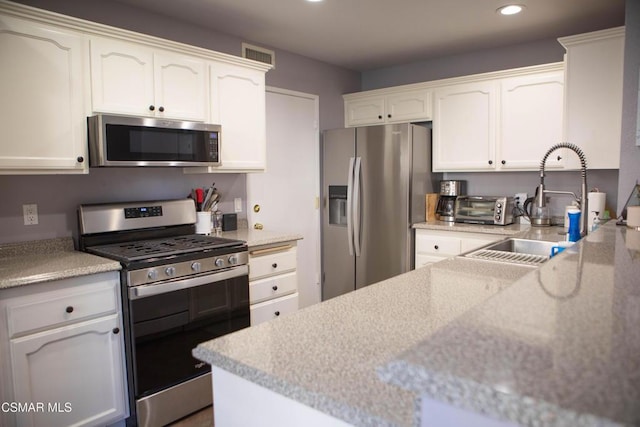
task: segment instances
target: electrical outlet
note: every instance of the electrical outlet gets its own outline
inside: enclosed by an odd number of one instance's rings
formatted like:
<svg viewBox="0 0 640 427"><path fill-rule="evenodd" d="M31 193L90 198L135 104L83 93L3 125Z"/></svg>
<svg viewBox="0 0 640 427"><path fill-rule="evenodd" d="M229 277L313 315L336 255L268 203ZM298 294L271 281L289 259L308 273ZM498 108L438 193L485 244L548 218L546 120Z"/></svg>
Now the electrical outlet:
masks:
<svg viewBox="0 0 640 427"><path fill-rule="evenodd" d="M523 209L525 201L526 201L527 197L527 193L516 193L514 196L515 204L516 208Z"/></svg>
<svg viewBox="0 0 640 427"><path fill-rule="evenodd" d="M38 225L38 217L37 204L23 204L23 209L24 225Z"/></svg>
<svg viewBox="0 0 640 427"><path fill-rule="evenodd" d="M240 198L234 198L234 210L237 214L238 213L242 212L242 199Z"/></svg>

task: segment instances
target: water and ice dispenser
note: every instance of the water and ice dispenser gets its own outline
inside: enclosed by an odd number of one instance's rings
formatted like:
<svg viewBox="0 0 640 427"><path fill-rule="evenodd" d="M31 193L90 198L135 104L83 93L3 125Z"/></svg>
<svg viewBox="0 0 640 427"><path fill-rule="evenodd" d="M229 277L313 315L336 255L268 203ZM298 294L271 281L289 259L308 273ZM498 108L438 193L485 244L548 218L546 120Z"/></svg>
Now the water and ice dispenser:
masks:
<svg viewBox="0 0 640 427"><path fill-rule="evenodd" d="M339 186L329 185L329 225L338 225L347 226L347 186Z"/></svg>

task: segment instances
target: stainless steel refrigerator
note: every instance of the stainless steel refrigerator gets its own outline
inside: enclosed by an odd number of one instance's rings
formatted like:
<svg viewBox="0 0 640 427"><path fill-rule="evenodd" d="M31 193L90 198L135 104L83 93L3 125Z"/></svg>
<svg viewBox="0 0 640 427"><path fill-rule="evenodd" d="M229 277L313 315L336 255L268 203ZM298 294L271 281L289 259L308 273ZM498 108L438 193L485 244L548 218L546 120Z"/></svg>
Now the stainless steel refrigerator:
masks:
<svg viewBox="0 0 640 427"><path fill-rule="evenodd" d="M398 124L323 131L322 146L322 192L323 200L322 223L322 299L325 300L406 272L412 268L414 246L412 224L425 221L425 194L436 192L441 175L431 174L431 130L420 125Z"/></svg>

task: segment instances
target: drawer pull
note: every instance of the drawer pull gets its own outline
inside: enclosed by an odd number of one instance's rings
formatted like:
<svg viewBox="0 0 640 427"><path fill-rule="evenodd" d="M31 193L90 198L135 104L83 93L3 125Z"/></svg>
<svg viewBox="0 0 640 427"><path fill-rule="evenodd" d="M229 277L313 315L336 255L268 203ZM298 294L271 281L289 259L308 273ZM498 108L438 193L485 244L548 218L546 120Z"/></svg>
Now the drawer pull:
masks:
<svg viewBox="0 0 640 427"><path fill-rule="evenodd" d="M438 245L434 245L434 249L437 250L439 249L439 246Z"/></svg>
<svg viewBox="0 0 640 427"><path fill-rule="evenodd" d="M118 327L114 327L116 328L113 328L112 332L115 334L117 334L121 331L120 330Z"/></svg>
<svg viewBox="0 0 640 427"><path fill-rule="evenodd" d="M274 269L278 267L278 264L277 263L273 263L272 265L272 269L273 267Z"/></svg>
<svg viewBox="0 0 640 427"><path fill-rule="evenodd" d="M276 315L274 316L279 316L280 314L279 310L278 312L277 310L274 314Z"/></svg>
<svg viewBox="0 0 640 427"><path fill-rule="evenodd" d="M277 285L274 285L272 288L273 291L277 291L278 288Z"/></svg>
<svg viewBox="0 0 640 427"><path fill-rule="evenodd" d="M294 246L290 245L285 245L281 246L273 247L269 248L261 249L250 251L250 255L257 256L275 252L284 251L291 249Z"/></svg>
<svg viewBox="0 0 640 427"><path fill-rule="evenodd" d="M71 306L67 306L65 310L67 314L68 313L72 313L74 310L75 309Z"/></svg>

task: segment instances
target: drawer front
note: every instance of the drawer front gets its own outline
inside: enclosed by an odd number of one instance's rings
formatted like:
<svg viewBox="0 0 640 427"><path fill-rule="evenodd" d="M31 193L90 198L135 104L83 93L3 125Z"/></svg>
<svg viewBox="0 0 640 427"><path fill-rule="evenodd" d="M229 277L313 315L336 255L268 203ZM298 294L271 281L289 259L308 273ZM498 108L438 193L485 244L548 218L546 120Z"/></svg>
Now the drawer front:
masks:
<svg viewBox="0 0 640 427"><path fill-rule="evenodd" d="M460 253L461 249L461 239L456 237L433 235L417 234L416 239L416 252L419 253L437 255L456 255Z"/></svg>
<svg viewBox="0 0 640 427"><path fill-rule="evenodd" d="M278 275L255 281L251 281L249 285L250 291L250 303L253 304L272 299L296 292L297 290L297 274L294 272Z"/></svg>
<svg viewBox="0 0 640 427"><path fill-rule="evenodd" d="M272 252L264 255L250 255L254 251L250 251L249 266L249 281L254 280L273 275L294 271L296 270L297 256L296 247L288 247L288 249L276 252Z"/></svg>
<svg viewBox="0 0 640 427"><path fill-rule="evenodd" d="M298 310L298 293L296 293L279 298L252 305L250 306L251 324L252 326L280 317L287 314L292 313Z"/></svg>
<svg viewBox="0 0 640 427"><path fill-rule="evenodd" d="M33 295L17 298L7 304L7 311L9 335L11 337L33 331L49 329L65 324L73 323L86 319L117 312L118 308L118 280L113 280L72 288L59 290L54 292L45 292Z"/></svg>

